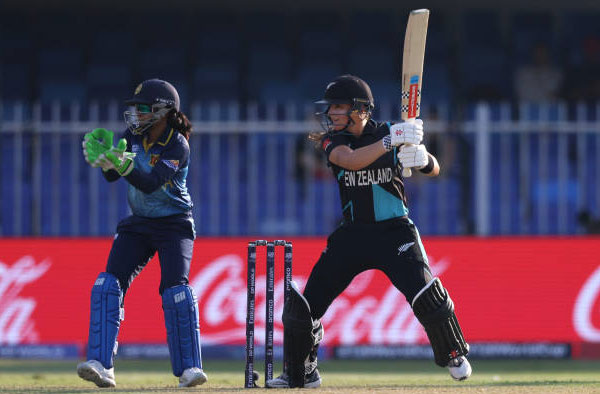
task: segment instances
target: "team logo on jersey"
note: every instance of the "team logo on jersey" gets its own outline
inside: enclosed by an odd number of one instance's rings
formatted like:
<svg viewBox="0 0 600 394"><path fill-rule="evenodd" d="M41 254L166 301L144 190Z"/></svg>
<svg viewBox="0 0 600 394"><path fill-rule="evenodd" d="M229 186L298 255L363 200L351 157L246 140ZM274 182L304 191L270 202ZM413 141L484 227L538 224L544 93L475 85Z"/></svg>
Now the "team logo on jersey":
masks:
<svg viewBox="0 0 600 394"><path fill-rule="evenodd" d="M177 160L171 160L163 159L162 162L169 167L175 170L177 170L179 165L179 161Z"/></svg>
<svg viewBox="0 0 600 394"><path fill-rule="evenodd" d="M160 155L158 154L151 154L150 160L150 164L153 168L155 166L158 161L160 157Z"/></svg>
<svg viewBox="0 0 600 394"><path fill-rule="evenodd" d="M142 89L142 84L140 83L136 88L134 92L134 95L136 95L140 93Z"/></svg>
<svg viewBox="0 0 600 394"><path fill-rule="evenodd" d="M404 252L406 252L409 248L415 244L415 242L411 242L403 244L398 247L398 255L399 255Z"/></svg>
<svg viewBox="0 0 600 394"><path fill-rule="evenodd" d="M330 138L325 138L322 143L322 149L325 150L331 145L332 141Z"/></svg>

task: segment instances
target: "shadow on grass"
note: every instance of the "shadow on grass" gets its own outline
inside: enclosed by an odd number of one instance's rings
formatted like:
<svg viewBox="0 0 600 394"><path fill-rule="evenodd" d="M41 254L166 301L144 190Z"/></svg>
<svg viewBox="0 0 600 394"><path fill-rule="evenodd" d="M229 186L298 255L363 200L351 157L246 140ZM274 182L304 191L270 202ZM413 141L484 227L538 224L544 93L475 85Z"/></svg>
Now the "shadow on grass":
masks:
<svg viewBox="0 0 600 394"><path fill-rule="evenodd" d="M48 360L20 360L0 359L0 370L3 373L26 373L30 371L35 371L40 374L49 373L75 373L77 364L83 360L52 361ZM171 365L169 360L114 360L115 372L171 372ZM244 361L234 360L235 361L209 360L205 360L204 363L205 370L219 372L238 372L243 373L245 364ZM275 368L281 368L281 363L275 363Z"/></svg>
<svg viewBox="0 0 600 394"><path fill-rule="evenodd" d="M42 389L22 388L17 388L13 389L9 388L3 388L2 393L12 394L31 393L55 393L68 394L91 393L105 392L112 393L145 393L149 392L164 393L174 393L197 392L230 392L245 391L245 388L215 387L200 386L187 389L181 389L170 386L168 387L161 387L127 388L120 389L116 388L112 389L108 388L101 389L96 387L85 388L59 387L46 388ZM271 393L280 390L267 390Z"/></svg>
<svg viewBox="0 0 600 394"><path fill-rule="evenodd" d="M477 384L469 385L469 387L479 387L502 386L546 386L569 385L595 385L600 384L600 381L592 381L570 380L550 380L546 381L518 381L492 382L484 384Z"/></svg>

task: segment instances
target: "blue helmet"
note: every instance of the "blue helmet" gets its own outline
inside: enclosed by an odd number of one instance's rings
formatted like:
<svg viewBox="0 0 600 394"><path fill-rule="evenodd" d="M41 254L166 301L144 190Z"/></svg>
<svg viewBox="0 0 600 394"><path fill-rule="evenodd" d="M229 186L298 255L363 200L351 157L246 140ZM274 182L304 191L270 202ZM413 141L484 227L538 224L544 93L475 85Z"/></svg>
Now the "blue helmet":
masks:
<svg viewBox="0 0 600 394"><path fill-rule="evenodd" d="M124 102L132 107L124 113L125 121L133 134L143 134L153 125L172 110L179 111L180 105L180 101L178 93L174 86L166 81L158 79L150 79L143 82L136 87L133 97Z"/></svg>

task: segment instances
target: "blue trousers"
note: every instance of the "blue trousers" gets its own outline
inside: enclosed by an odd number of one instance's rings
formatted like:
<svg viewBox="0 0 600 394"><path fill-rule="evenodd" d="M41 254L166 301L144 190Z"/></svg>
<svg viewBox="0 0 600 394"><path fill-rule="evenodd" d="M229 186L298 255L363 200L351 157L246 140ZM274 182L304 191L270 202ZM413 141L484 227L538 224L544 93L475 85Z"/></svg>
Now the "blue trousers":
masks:
<svg viewBox="0 0 600 394"><path fill-rule="evenodd" d="M161 269L161 277L159 292L162 296L164 289L179 285L187 285L193 249L193 243L195 235L193 219L187 214L181 214L162 218L145 218L133 215L122 220L117 227L117 234L114 240L107 263L106 272L110 273L117 278L124 295L131 284L133 280L143 269L156 253L158 253Z"/></svg>

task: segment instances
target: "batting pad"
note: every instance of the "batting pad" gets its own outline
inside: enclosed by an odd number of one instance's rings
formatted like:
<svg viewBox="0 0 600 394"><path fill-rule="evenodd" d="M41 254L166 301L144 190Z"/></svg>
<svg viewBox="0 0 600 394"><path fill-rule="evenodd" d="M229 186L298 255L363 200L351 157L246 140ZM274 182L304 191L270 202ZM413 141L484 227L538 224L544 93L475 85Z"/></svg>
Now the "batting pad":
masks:
<svg viewBox="0 0 600 394"><path fill-rule="evenodd" d="M182 375L183 371L189 368L196 367L202 369L200 345L199 314L197 304L197 300L192 288L186 285L178 285L165 290L162 296L163 308L167 333L167 338L173 374L178 377Z"/></svg>
<svg viewBox="0 0 600 394"><path fill-rule="evenodd" d="M101 272L97 278L92 288L91 296L90 321L87 354L87 359L100 361L103 366L108 369L113 368L113 357L116 353L118 346L117 339L120 323L123 317L121 307L123 296L118 280L111 273Z"/></svg>
<svg viewBox="0 0 600 394"><path fill-rule="evenodd" d="M307 300L300 292L295 282L290 282L291 289L289 297L286 301L284 307L282 317L284 328L284 357L287 362L287 371L289 378L289 388L304 387L307 360L310 361L309 357L312 349L319 343L322 337L322 332L320 329L320 322L312 319L309 305ZM313 370L316 366L316 356L314 366L309 363L308 368Z"/></svg>
<svg viewBox="0 0 600 394"><path fill-rule="evenodd" d="M441 281L437 278L433 278L415 297L412 304L414 313L425 329L432 347L436 364L442 367L446 367L450 361L454 358L467 355L469 351L469 346L466 342L454 311L454 305L446 289L442 286Z"/></svg>

